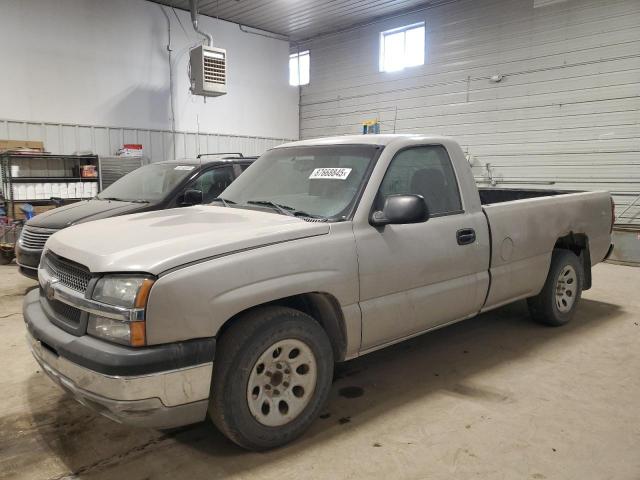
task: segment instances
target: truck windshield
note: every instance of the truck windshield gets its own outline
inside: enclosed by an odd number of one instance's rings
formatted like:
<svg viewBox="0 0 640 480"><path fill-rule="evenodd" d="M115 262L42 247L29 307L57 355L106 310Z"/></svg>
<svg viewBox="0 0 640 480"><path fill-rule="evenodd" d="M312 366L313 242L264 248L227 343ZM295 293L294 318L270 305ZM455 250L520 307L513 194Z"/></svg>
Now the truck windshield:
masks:
<svg viewBox="0 0 640 480"><path fill-rule="evenodd" d="M153 203L161 200L188 176L194 172L195 165L188 165L160 163L156 164L150 164L139 168L127 174L102 191L96 198L103 200L117 200L133 202L146 202Z"/></svg>
<svg viewBox="0 0 640 480"><path fill-rule="evenodd" d="M359 193L370 171L370 167L381 147L373 145L332 145L320 146L278 148L269 151L262 156L222 193L221 197L237 206L246 206L272 209L280 213L287 211L292 214L330 219L342 219L347 216L357 201Z"/></svg>

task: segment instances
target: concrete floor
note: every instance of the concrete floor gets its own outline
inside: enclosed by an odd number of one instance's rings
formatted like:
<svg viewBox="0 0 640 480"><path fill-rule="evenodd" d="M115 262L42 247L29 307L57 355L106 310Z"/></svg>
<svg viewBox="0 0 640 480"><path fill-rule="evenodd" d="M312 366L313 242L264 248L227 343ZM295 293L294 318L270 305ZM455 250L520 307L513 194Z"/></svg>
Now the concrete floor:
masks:
<svg viewBox="0 0 640 480"><path fill-rule="evenodd" d="M21 302L25 290L35 284L18 275L14 265L0 268L0 478L56 479L81 477L101 479L254 478L283 480L288 478L527 479L640 479L640 269L603 264L594 269L594 288L585 294L574 321L564 328L548 328L530 322L523 301L340 366L325 414L302 439L287 447L264 454L247 453L235 447L206 423L167 433L124 427L94 414L67 397L39 371L24 342Z"/></svg>

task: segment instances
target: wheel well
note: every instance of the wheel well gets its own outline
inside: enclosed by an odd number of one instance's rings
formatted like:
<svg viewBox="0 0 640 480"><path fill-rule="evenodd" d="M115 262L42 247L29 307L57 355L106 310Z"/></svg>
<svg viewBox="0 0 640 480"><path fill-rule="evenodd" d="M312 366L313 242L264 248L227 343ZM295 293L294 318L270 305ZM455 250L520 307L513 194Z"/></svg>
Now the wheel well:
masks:
<svg viewBox="0 0 640 480"><path fill-rule="evenodd" d="M303 312L315 319L324 329L330 340L336 361L343 361L346 355L347 341L346 328L343 315L338 301L330 294L318 292L311 292L282 298L254 306L247 310L238 313L224 323L216 335L219 338L224 335L224 332L247 311L267 306L274 305L289 307Z"/></svg>
<svg viewBox="0 0 640 480"><path fill-rule="evenodd" d="M583 290L588 290L592 286L591 262L588 238L586 234L570 232L568 235L558 238L554 246L554 249L562 249L569 250L578 256L583 266L584 277L583 282Z"/></svg>

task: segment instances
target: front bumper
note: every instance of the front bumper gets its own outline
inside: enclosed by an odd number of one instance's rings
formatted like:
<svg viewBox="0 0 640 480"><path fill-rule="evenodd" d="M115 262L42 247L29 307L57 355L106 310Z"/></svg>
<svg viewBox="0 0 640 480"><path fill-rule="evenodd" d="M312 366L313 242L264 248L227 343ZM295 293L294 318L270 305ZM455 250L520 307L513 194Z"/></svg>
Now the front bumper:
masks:
<svg viewBox="0 0 640 480"><path fill-rule="evenodd" d="M29 250L22 247L20 242L18 242L15 249L16 259L20 272L26 277L37 280L38 278L38 267L42 253L42 250Z"/></svg>
<svg viewBox="0 0 640 480"><path fill-rule="evenodd" d="M195 365L143 374L127 375L108 374L80 365L60 353L73 348L73 344L84 340L96 345L104 344L106 349L120 348L93 338L75 337L50 323L43 312L36 290L26 296L23 312L27 328L27 340L35 359L50 378L68 392L80 403L117 422L150 428L172 428L201 421L206 417L213 365L212 361ZM141 352L145 349L127 349Z"/></svg>

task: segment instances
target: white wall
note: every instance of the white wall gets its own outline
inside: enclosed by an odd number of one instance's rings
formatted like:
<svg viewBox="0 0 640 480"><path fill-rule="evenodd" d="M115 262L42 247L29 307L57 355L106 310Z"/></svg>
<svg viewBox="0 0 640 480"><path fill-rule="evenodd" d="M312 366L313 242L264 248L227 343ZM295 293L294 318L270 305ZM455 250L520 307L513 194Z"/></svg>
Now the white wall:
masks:
<svg viewBox="0 0 640 480"><path fill-rule="evenodd" d="M619 215L640 191L640 0L569 0L534 9L534 0L461 0L317 40L299 47L311 51L311 84L301 90L301 138L361 132L361 121L380 117L382 132L445 134L457 138L471 156L477 180L486 185L490 171L499 186L584 189L607 189L615 193ZM424 20L427 26L427 64L395 73L378 72L379 32ZM620 222L640 221L640 208L631 208ZM496 74L506 75L501 83L490 83L489 77Z"/></svg>
<svg viewBox="0 0 640 480"><path fill-rule="evenodd" d="M167 22L159 5L141 0L0 0L0 119L167 131L171 131ZM238 25L200 16L200 27L213 35L215 45L228 50L228 95L204 100L189 93L187 71L189 48L201 43L201 37L193 32L188 12L176 10L184 29L180 25L170 8L165 7L171 22L176 127L177 131L285 139L298 138L298 89L288 85L288 43L241 32Z"/></svg>

